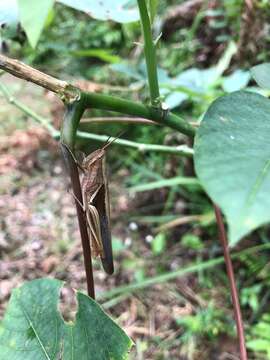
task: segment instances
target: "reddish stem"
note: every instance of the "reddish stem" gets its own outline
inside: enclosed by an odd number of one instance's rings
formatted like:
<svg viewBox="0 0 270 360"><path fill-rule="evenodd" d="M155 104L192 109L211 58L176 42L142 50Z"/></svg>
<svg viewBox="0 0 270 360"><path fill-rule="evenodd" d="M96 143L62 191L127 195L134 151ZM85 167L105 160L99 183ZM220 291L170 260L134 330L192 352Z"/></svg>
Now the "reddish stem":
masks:
<svg viewBox="0 0 270 360"><path fill-rule="evenodd" d="M67 167L69 171L71 182L73 192L75 197L79 201L75 201L80 231L84 259L84 263L86 275L87 286L88 294L91 298L95 299L95 294L93 272L92 263L91 250L86 221L85 215L83 210L79 203L79 202L83 203L82 197L81 186L79 177L78 168L70 151L65 144L61 143L61 147Z"/></svg>
<svg viewBox="0 0 270 360"><path fill-rule="evenodd" d="M218 226L219 238L222 245L227 273L229 281L230 287L231 296L233 305L234 313L237 329L239 344L240 356L240 360L248 360L245 342L244 330L238 293L236 285L232 263L230 256L230 253L226 233L225 228L220 209L214 204L214 207L217 224Z"/></svg>

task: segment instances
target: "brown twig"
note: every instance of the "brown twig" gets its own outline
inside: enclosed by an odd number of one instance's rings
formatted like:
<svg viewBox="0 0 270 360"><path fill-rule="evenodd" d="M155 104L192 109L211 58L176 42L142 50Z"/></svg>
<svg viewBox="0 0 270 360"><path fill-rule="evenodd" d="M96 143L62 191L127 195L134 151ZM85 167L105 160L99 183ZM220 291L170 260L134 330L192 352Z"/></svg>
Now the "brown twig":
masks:
<svg viewBox="0 0 270 360"><path fill-rule="evenodd" d="M90 123L88 124L97 123L111 123L115 122L119 123L119 122L139 124L150 125L160 125L160 124L152 120L142 118L134 117L120 117L116 116L118 117L99 117L85 118L81 119L80 123Z"/></svg>
<svg viewBox="0 0 270 360"><path fill-rule="evenodd" d="M5 56L0 53L0 68L19 78L29 81L49 90L62 96L68 101L72 101L79 96L79 90L67 82L56 78L46 74L38 70L19 61Z"/></svg>
<svg viewBox="0 0 270 360"><path fill-rule="evenodd" d="M240 360L248 360L245 342L244 330L241 312L238 293L236 285L232 263L230 255L226 233L220 209L214 204L214 207L218 229L220 241L222 245L224 256L227 273L230 285L230 289L234 311L235 318L237 329L239 344Z"/></svg>
<svg viewBox="0 0 270 360"><path fill-rule="evenodd" d="M177 226L178 226L193 222L201 222L201 221L210 219L210 216L208 214L206 214L201 215L189 215L183 216L179 218L173 220L161 225L155 228L155 232L159 232L166 231Z"/></svg>

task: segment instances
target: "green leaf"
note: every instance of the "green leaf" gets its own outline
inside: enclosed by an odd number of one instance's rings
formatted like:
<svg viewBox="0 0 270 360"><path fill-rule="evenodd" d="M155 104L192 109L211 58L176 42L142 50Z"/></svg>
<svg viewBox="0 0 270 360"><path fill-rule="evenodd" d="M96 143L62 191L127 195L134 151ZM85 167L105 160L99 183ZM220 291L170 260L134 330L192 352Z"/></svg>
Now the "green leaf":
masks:
<svg viewBox="0 0 270 360"><path fill-rule="evenodd" d="M251 73L254 79L260 87L270 90L270 63L265 63L255 66L251 69Z"/></svg>
<svg viewBox="0 0 270 360"><path fill-rule="evenodd" d="M50 11L52 10L54 4L54 0L18 0L19 14L20 21L22 26L25 31L30 44L34 48L35 48Z"/></svg>
<svg viewBox="0 0 270 360"><path fill-rule="evenodd" d="M126 62L122 62L122 63L115 64L110 66L110 67L113 71L118 72L124 75L129 78L135 79L139 81L144 81L145 83L145 77L140 73L136 67L131 64Z"/></svg>
<svg viewBox="0 0 270 360"><path fill-rule="evenodd" d="M257 353L261 353L267 355L267 359L269 359L270 357L270 315L267 313L265 313L256 325L251 328L250 334L250 338L247 342L247 347Z"/></svg>
<svg viewBox="0 0 270 360"><path fill-rule="evenodd" d="M137 21L139 20L139 15L136 3L135 1L127 0L89 0L56 0L77 10L82 11L86 13L90 16L96 19L101 20L112 20L121 23L125 23Z"/></svg>
<svg viewBox="0 0 270 360"><path fill-rule="evenodd" d="M110 63L116 63L120 62L121 58L116 55L112 54L111 50L101 49L83 49L79 50L75 50L68 52L72 55L76 57L88 57L97 58L103 61Z"/></svg>
<svg viewBox="0 0 270 360"><path fill-rule="evenodd" d="M167 106L171 109L173 109L181 105L184 101L188 99L188 95L182 92L173 92L166 96L165 98L165 102Z"/></svg>
<svg viewBox="0 0 270 360"><path fill-rule="evenodd" d="M231 245L235 244L244 236L261 225L267 223L270 219L270 171L270 144L269 140L270 122L270 100L258 94L240 91L218 98L209 108L202 121L195 138L195 169L201 183L213 201L219 205L225 214L229 227L229 237Z"/></svg>
<svg viewBox="0 0 270 360"><path fill-rule="evenodd" d="M270 344L269 339L254 339L256 340L251 340L247 342L247 347L253 350L254 351L261 351L270 353Z"/></svg>
<svg viewBox="0 0 270 360"><path fill-rule="evenodd" d="M65 323L57 308L60 290L64 282L51 279L39 279L27 283L13 291L5 316L0 325L0 348L1 358L7 360L69 360L73 359L88 360L105 360L109 359L116 360L127 359L127 355L132 343L126 334L107 316L96 302L84 294L77 292L78 310L75 323Z"/></svg>
<svg viewBox="0 0 270 360"><path fill-rule="evenodd" d="M181 239L181 245L187 248L189 248L195 250L200 250L204 247L203 243L200 238L196 235L189 233L185 234L184 234Z"/></svg>
<svg viewBox="0 0 270 360"><path fill-rule="evenodd" d="M244 71L240 69L238 69L230 75L224 78L222 84L224 91L228 92L232 92L240 90L247 86L250 79L250 74L248 71Z"/></svg>
<svg viewBox="0 0 270 360"><path fill-rule="evenodd" d="M159 255L160 254L165 250L166 246L166 237L165 233L158 233L155 237L151 243L152 250L155 255Z"/></svg>

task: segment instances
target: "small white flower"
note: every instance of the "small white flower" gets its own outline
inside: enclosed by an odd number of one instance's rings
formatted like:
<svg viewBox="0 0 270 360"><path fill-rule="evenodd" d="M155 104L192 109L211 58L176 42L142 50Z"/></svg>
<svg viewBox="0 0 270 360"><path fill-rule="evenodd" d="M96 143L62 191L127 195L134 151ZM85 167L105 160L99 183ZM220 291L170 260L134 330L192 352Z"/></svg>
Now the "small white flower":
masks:
<svg viewBox="0 0 270 360"><path fill-rule="evenodd" d="M153 240L153 236L149 234L149 236L148 234L145 238L145 240L147 243L151 243Z"/></svg>
<svg viewBox="0 0 270 360"><path fill-rule="evenodd" d="M132 221L129 225L129 229L132 231L134 231L138 230L138 226L137 223L133 222Z"/></svg>

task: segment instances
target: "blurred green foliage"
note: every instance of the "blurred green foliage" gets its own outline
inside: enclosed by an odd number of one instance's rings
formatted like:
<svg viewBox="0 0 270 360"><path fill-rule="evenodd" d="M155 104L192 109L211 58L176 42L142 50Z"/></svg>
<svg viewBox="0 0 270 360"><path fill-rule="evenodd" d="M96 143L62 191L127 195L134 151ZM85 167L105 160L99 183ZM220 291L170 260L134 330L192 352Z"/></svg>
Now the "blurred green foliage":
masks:
<svg viewBox="0 0 270 360"><path fill-rule="evenodd" d="M266 356L266 359L270 359L270 314L266 312L266 314L262 316L262 318L251 330L251 337L250 339L247 343L247 347L252 350L260 356Z"/></svg>

